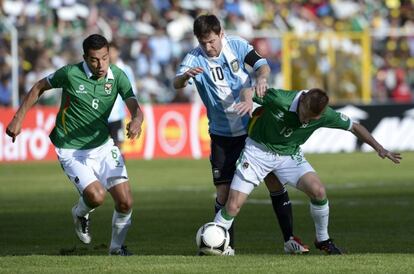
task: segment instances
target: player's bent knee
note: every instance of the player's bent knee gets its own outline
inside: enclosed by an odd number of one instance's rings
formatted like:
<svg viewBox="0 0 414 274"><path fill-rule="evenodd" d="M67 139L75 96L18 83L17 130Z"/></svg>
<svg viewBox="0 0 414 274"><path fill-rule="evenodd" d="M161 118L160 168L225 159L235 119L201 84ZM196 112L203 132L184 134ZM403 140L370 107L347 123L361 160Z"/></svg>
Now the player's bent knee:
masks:
<svg viewBox="0 0 414 274"><path fill-rule="evenodd" d="M88 189L84 191L83 196L87 201L89 205L95 207L99 206L103 204L105 199L105 191L102 189L100 188L96 188L98 189L92 189L88 190Z"/></svg>
<svg viewBox="0 0 414 274"><path fill-rule="evenodd" d="M129 199L125 201L121 201L116 204L116 210L121 213L126 213L130 212L131 209L133 204L132 199Z"/></svg>
<svg viewBox="0 0 414 274"><path fill-rule="evenodd" d="M313 199L322 200L326 198L326 194L325 187L323 185L319 185L315 187L312 192L313 196L314 196Z"/></svg>

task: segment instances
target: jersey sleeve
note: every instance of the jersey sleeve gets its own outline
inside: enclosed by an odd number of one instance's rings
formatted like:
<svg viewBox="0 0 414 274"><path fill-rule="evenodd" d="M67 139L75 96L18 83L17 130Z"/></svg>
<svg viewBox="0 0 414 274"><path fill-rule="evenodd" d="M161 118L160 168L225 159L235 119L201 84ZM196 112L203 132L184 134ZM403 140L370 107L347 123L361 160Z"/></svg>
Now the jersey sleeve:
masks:
<svg viewBox="0 0 414 274"><path fill-rule="evenodd" d="M191 52L186 55L181 63L178 68L176 74L176 76L179 76L183 74L188 70L193 67L199 66L199 64L196 64L195 59L196 61L195 55ZM193 84L193 80L191 77L188 82L189 84ZM196 75L195 77L196 79L200 77L200 75Z"/></svg>
<svg viewBox="0 0 414 274"><path fill-rule="evenodd" d="M265 106L275 107L278 103L277 92L275 89L271 88L267 89L265 96L261 98L257 96L256 92L253 98L253 102L254 102L260 105Z"/></svg>
<svg viewBox="0 0 414 274"><path fill-rule="evenodd" d="M118 87L118 92L122 98L124 100L131 97L135 97L130 81L126 75L125 72L122 71L120 74L119 78Z"/></svg>
<svg viewBox="0 0 414 274"><path fill-rule="evenodd" d="M69 66L64 66L46 77L47 81L48 81L52 88L64 88L68 81L68 76Z"/></svg>
<svg viewBox="0 0 414 274"><path fill-rule="evenodd" d="M346 130L350 130L352 127L352 120L346 115L340 112L335 111L335 110L328 106L324 114L324 120L323 127L332 128L334 128Z"/></svg>

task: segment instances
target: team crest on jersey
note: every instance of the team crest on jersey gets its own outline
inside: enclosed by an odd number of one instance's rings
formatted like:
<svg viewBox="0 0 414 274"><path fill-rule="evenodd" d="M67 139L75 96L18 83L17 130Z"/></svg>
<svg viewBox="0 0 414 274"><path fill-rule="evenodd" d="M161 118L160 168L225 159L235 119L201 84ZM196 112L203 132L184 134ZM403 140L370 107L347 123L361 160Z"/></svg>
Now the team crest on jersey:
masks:
<svg viewBox="0 0 414 274"><path fill-rule="evenodd" d="M246 169L249 167L249 163L248 162L244 162L242 165L243 168Z"/></svg>
<svg viewBox="0 0 414 274"><path fill-rule="evenodd" d="M105 83L104 88L105 91L108 95L111 94L112 88L112 83Z"/></svg>
<svg viewBox="0 0 414 274"><path fill-rule="evenodd" d="M88 92L85 90L85 86L81 84L81 86L80 84L77 90L76 91L75 89L76 93L81 93L85 94Z"/></svg>
<svg viewBox="0 0 414 274"><path fill-rule="evenodd" d="M240 68L240 65L238 60L236 59L232 61L231 62L230 64L233 72L237 72Z"/></svg>

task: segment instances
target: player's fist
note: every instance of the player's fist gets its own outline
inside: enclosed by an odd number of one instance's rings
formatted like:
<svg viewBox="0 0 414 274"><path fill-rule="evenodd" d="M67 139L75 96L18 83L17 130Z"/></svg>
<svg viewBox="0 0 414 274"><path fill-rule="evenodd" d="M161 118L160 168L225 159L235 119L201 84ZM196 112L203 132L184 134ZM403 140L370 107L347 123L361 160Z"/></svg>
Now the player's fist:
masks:
<svg viewBox="0 0 414 274"><path fill-rule="evenodd" d="M16 136L20 134L21 130L21 123L14 118L13 119L9 124L6 129L6 134L12 138L12 142L14 142L16 138Z"/></svg>

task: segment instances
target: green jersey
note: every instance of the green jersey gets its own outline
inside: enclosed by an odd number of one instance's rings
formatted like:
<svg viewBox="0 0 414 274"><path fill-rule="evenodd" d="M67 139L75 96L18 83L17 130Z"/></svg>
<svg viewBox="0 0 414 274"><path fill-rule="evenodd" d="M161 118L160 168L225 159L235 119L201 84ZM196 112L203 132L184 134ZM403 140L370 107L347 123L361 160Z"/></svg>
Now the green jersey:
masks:
<svg viewBox="0 0 414 274"><path fill-rule="evenodd" d="M106 142L109 137L108 122L108 116L119 93L124 100L130 97L134 97L131 85L127 77L123 71L114 65L110 65L106 77L96 80L92 78L92 73L85 62L82 62L77 64L64 66L52 74L47 77L48 81L53 88L62 88L62 96L61 105L56 118L55 126L50 135L50 139L55 146L59 148L84 149L89 149L97 147Z"/></svg>
<svg viewBox="0 0 414 274"><path fill-rule="evenodd" d="M313 120L306 124L302 124L299 119L297 112L299 96L303 93L298 91L290 91L278 89L268 89L266 94L262 99L256 96L252 99L261 106L255 113L249 123L248 128L249 137L255 141L267 147L268 149L281 155L293 155L297 153L300 147L312 134L316 130L321 127L334 128L349 130L352 126L352 121L346 116L328 107L324 111L319 120Z"/></svg>

